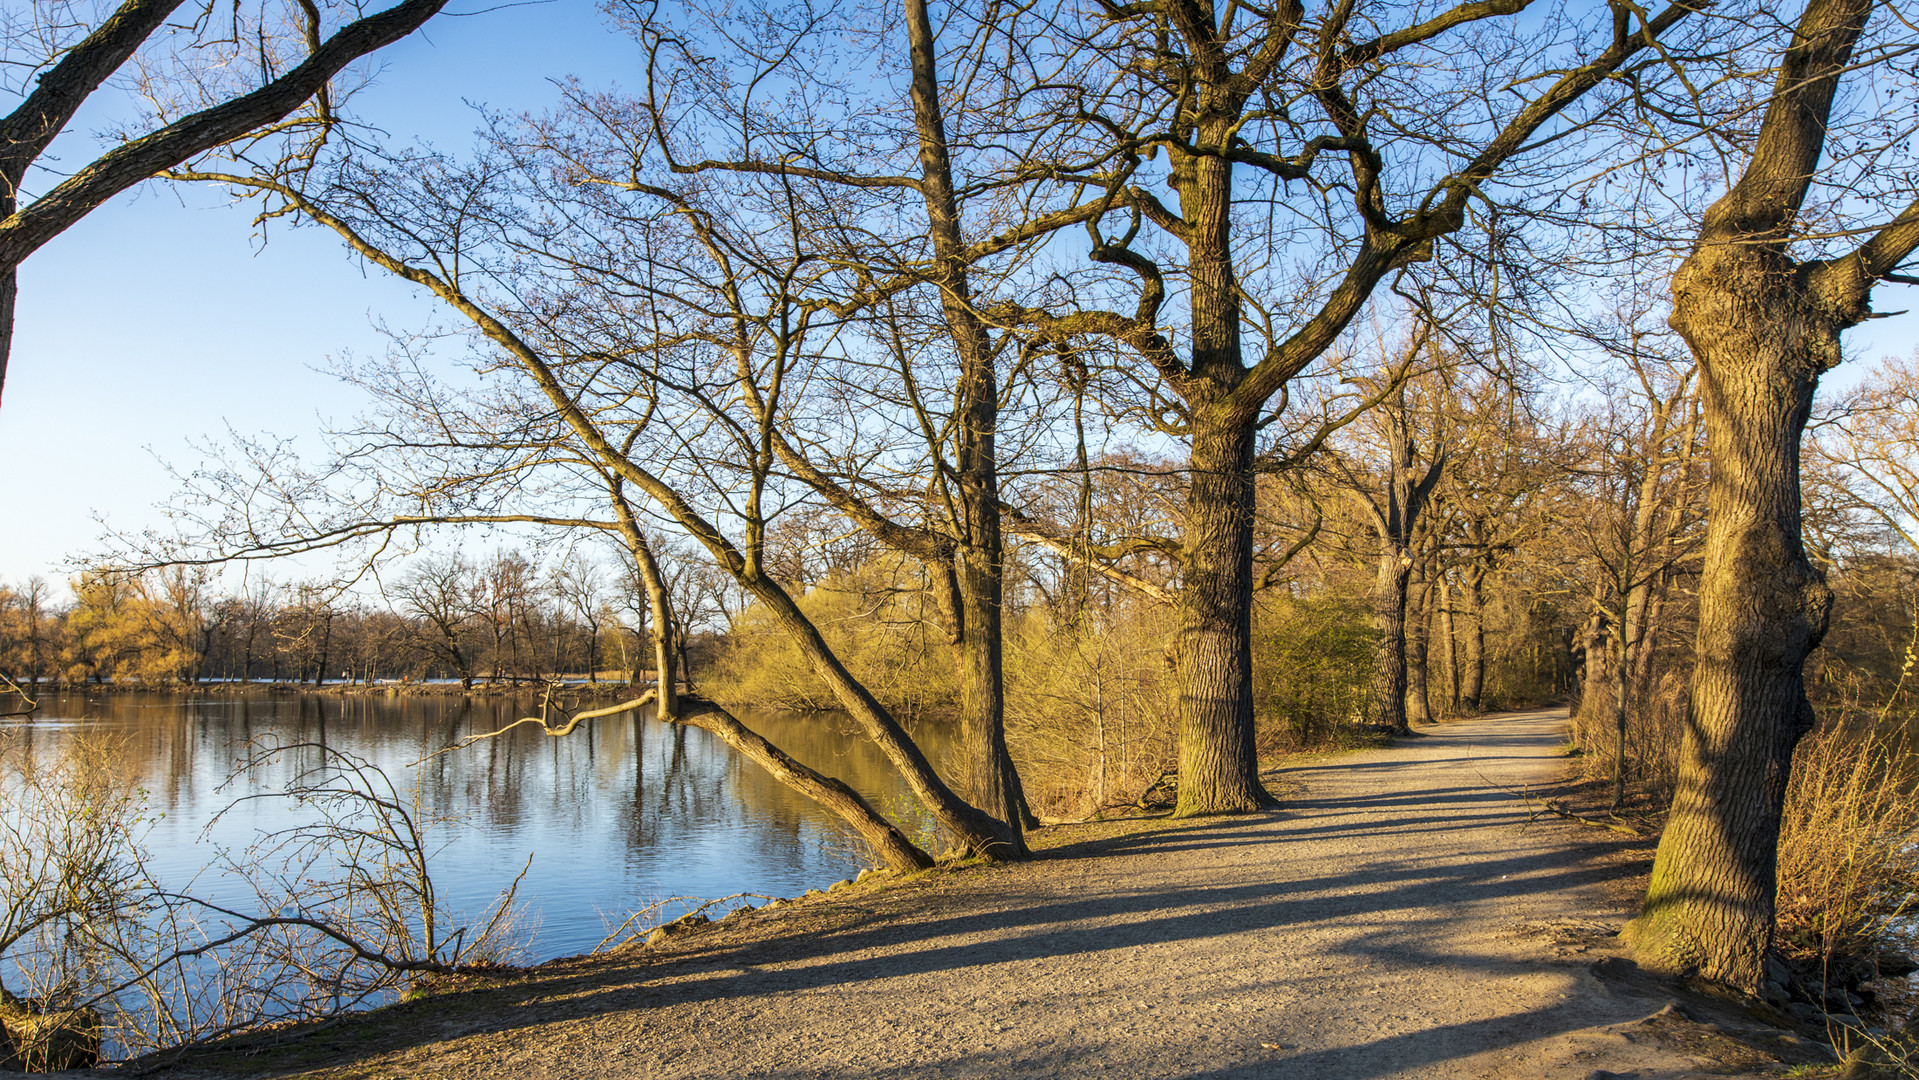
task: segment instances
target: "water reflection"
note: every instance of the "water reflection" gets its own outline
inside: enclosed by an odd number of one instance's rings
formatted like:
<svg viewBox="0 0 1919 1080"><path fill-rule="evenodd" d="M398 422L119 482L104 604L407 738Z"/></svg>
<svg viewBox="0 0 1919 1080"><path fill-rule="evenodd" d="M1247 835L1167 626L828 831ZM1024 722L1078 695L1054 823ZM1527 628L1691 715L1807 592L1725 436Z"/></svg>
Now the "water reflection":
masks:
<svg viewBox="0 0 1919 1080"><path fill-rule="evenodd" d="M281 785L300 765L289 755L244 781L230 781L234 765L258 742L319 743L373 762L404 788L417 783L426 810L449 819L432 865L441 891L455 909L478 913L533 855L521 896L541 923L531 949L537 960L588 950L632 908L675 894L714 897L742 891L786 896L848 876L859 862L834 820L704 732L630 715L603 719L558 740L527 729L437 757L434 752L467 735L494 730L534 708L531 700L309 695L208 697L138 695L49 697L36 717L9 727L37 752L51 752L80 731L108 733L124 741L126 759L160 818L149 838L161 875L184 886L210 863L214 846L240 851L262 830L289 825L295 810L279 800L249 800L208 828L217 813L236 799ZM746 712L742 720L806 764L844 780L882 808L905 797L892 766L841 717ZM940 760L946 733L932 725L915 732L934 760ZM233 901L212 878L198 882L208 899Z"/></svg>

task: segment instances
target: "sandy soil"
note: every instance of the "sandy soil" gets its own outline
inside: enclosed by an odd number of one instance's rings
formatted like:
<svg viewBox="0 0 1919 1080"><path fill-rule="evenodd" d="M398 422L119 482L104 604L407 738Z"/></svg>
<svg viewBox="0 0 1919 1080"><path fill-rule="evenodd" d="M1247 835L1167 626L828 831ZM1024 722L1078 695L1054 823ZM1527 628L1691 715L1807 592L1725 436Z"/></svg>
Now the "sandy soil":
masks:
<svg viewBox="0 0 1919 1080"><path fill-rule="evenodd" d="M1779 1074L1788 1062L1817 1060L1824 1049L1764 1026L1733 1007L1689 994L1661 1013L1676 990L1610 958L1635 865L1620 857L1613 835L1531 815L1520 789L1554 781L1562 771L1563 713L1538 711L1451 724L1385 749L1303 763L1274 778L1287 804L1273 815L1194 822L1151 821L1049 830L1061 843L1033 864L924 875L909 882L848 888L614 957L555 962L518 981L437 994L257 1054L198 1059L190 1072L345 1077L496 1076L527 1080L579 1077L956 1078L1062 1077L1297 1078L1665 1078Z"/></svg>

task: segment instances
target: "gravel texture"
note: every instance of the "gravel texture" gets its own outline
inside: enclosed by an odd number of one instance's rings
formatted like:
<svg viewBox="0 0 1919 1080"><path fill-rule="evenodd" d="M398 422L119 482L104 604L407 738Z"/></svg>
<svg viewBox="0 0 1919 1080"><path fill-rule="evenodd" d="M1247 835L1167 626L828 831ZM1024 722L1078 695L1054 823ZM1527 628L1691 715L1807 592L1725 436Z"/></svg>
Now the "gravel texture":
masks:
<svg viewBox="0 0 1919 1080"><path fill-rule="evenodd" d="M1327 757L1288 768L1272 778L1286 805L1271 815L1190 822L1158 820L1046 830L1063 841L1030 865L929 874L904 882L846 888L613 957L556 962L515 983L438 994L250 1059L201 1062L231 1072L338 1076L910 1078L1112 1077L1223 1078L1668 1078L1767 1074L1772 1057L1748 1047L1779 1035L1727 1014L1697 1023L1698 1003L1658 1013L1670 990L1615 961L1592 968L1615 949L1623 869L1604 833L1534 814L1522 791L1562 774L1563 711L1508 714L1438 727L1387 749Z"/></svg>

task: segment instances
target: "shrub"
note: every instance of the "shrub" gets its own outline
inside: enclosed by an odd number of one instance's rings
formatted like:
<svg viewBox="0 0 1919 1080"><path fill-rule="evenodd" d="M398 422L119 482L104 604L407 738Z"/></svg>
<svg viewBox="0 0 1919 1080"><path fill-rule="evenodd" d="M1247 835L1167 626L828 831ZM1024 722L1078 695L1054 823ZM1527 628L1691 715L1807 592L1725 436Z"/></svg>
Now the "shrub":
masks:
<svg viewBox="0 0 1919 1080"><path fill-rule="evenodd" d="M1904 725L1854 713L1805 738L1796 754L1784 811L1779 846L1777 941L1784 952L1823 965L1873 959L1908 908L1919 885L1919 793L1915 792L1915 761Z"/></svg>
<svg viewBox="0 0 1919 1080"><path fill-rule="evenodd" d="M171 889L154 875L143 840L148 819L142 795L124 773L117 744L75 737L48 755L16 739L0 740L0 966L8 985L0 985L0 1067L61 1068L91 1065L100 1053L140 1054L288 1021L321 1018L393 994L419 978L507 961L517 954L519 926L511 887L480 917L460 927L437 895L428 869L432 821L373 766L316 743L265 751L247 764L257 768L282 752L304 756L284 788L247 797L284 799L283 829L265 835L243 858L222 860L226 871L254 894L244 911Z"/></svg>
<svg viewBox="0 0 1919 1080"><path fill-rule="evenodd" d="M1034 611L1009 630L1005 661L1008 741L1034 812L1047 816L1082 817L1104 808L1137 802L1176 762L1177 708L1166 645L1171 627L1171 613L1152 605L1088 612L1075 620Z"/></svg>
<svg viewBox="0 0 1919 1080"><path fill-rule="evenodd" d="M1280 597L1263 601L1256 610L1254 632L1254 678L1262 751L1280 752L1348 744L1361 732L1357 725L1368 697L1373 668L1371 611L1357 599L1341 597L1309 598Z"/></svg>
<svg viewBox="0 0 1919 1080"><path fill-rule="evenodd" d="M1642 793L1651 804L1662 808L1670 802L1675 784L1684 725L1689 712L1689 680L1679 671L1668 671L1655 676L1650 686L1629 696L1625 739L1627 781L1631 789ZM1586 780L1610 779L1616 762L1617 728L1612 703L1613 685L1609 681L1583 697L1572 719L1573 742L1581 750L1581 771Z"/></svg>
<svg viewBox="0 0 1919 1080"><path fill-rule="evenodd" d="M889 709L906 718L951 703L955 694L953 662L931 592L924 587L917 564L882 558L828 577L797 598L799 606L814 623L849 672ZM840 705L787 632L764 607L754 605L740 616L727 638L726 646L701 679L702 691L724 703L801 711L836 710Z"/></svg>

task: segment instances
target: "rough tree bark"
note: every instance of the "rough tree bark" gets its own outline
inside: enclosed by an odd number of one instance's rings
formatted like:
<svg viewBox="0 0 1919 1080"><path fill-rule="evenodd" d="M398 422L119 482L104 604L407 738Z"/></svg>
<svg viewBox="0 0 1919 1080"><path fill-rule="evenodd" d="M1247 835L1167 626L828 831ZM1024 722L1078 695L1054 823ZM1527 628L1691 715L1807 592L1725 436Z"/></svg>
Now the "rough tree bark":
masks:
<svg viewBox="0 0 1919 1080"><path fill-rule="evenodd" d="M1251 812L1276 803L1259 780L1253 721L1251 612L1253 537L1253 429L1235 422L1217 405L1195 411L1183 539L1183 570L1177 616L1180 722L1179 783L1175 814L1179 816ZM1231 332L1236 354L1237 319Z"/></svg>
<svg viewBox="0 0 1919 1080"><path fill-rule="evenodd" d="M1919 203L1853 252L1830 260L1797 262L1787 252L1795 221L1818 167L1835 92L1874 5L1870 0L1810 0L1787 47L1750 161L1740 180L1706 212L1696 247L1674 275L1672 323L1700 362L1709 455L1708 518L1690 724L1684 734L1674 804L1657 853L1643 914L1628 926L1628 937L1642 961L1663 970L1686 971L1753 993L1762 989L1764 956L1773 933L1778 831L1794 748L1815 720L1805 692L1803 663L1824 632L1832 596L1801 543L1799 445L1819 376L1841 360L1840 333L1867 316L1870 290L1919 245Z"/></svg>
<svg viewBox="0 0 1919 1080"><path fill-rule="evenodd" d="M1408 714L1405 701L1407 688L1407 600L1413 560L1409 552L1389 545L1377 559L1373 596L1374 656L1370 698L1373 721L1401 732L1409 731Z"/></svg>

